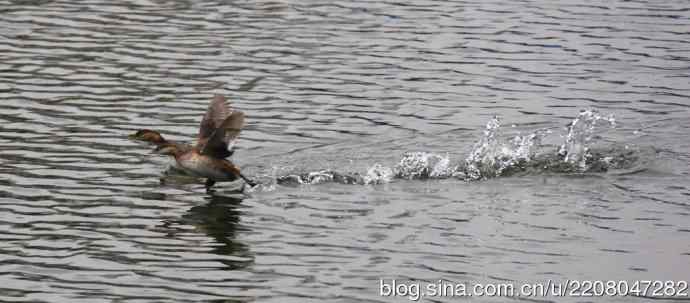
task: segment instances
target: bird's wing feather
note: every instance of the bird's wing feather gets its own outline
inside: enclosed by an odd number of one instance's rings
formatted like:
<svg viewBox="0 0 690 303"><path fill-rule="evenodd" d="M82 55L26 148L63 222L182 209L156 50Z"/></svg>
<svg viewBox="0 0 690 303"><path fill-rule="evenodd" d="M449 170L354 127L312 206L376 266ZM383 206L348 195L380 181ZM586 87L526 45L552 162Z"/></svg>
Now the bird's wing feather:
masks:
<svg viewBox="0 0 690 303"><path fill-rule="evenodd" d="M198 144L202 144L202 141L206 141L214 132L224 122L231 112L229 108L227 100L224 96L220 95L215 95L213 99L209 105L207 110L201 122L198 137Z"/></svg>
<svg viewBox="0 0 690 303"><path fill-rule="evenodd" d="M225 158L231 154L228 150L228 144L238 137L244 124L244 115L241 111L235 110L221 123L205 141L202 146L199 146L202 154L211 156L217 158Z"/></svg>

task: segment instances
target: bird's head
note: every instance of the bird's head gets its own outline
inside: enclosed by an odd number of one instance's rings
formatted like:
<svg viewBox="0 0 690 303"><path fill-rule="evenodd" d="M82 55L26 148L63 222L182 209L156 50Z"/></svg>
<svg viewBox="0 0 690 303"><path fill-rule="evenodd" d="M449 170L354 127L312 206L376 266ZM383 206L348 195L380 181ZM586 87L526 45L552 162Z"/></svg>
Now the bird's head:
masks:
<svg viewBox="0 0 690 303"><path fill-rule="evenodd" d="M161 134L155 131L147 129L142 129L133 134L129 135L129 139L144 141L159 144L165 143L166 141L161 135Z"/></svg>

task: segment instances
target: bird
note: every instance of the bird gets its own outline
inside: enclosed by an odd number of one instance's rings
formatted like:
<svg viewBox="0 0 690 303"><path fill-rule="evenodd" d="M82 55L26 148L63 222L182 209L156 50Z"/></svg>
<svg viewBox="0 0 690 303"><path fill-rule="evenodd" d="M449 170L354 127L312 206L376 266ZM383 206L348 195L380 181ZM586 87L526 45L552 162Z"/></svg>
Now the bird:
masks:
<svg viewBox="0 0 690 303"><path fill-rule="evenodd" d="M171 156L175 159L177 169L181 170L190 175L206 179L205 186L209 190L216 182L227 181L234 181L240 178L253 187L256 183L242 174L239 168L226 158L230 157L234 152L228 148L234 145L244 125L244 112L230 109L227 99L221 95L215 95L201 121L196 145L172 142L165 139L156 131L145 129L136 132L129 138L150 142L156 145L154 152L159 154Z"/></svg>

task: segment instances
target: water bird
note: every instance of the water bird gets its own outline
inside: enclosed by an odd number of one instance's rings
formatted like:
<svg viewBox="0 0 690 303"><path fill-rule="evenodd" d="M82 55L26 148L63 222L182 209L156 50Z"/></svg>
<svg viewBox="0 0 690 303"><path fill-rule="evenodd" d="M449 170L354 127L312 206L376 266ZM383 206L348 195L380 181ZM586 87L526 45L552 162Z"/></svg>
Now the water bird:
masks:
<svg viewBox="0 0 690 303"><path fill-rule="evenodd" d="M256 186L255 182L245 177L235 165L228 159L233 153L228 146L233 146L244 124L244 113L230 108L226 98L221 95L215 95L208 108L201 122L196 145L192 146L187 144L174 142L166 140L159 132L147 129L140 130L128 137L134 139L149 142L156 145L154 152L174 157L178 169L190 175L206 179L205 185L207 189L213 186L218 181L234 181L240 178L251 186Z"/></svg>

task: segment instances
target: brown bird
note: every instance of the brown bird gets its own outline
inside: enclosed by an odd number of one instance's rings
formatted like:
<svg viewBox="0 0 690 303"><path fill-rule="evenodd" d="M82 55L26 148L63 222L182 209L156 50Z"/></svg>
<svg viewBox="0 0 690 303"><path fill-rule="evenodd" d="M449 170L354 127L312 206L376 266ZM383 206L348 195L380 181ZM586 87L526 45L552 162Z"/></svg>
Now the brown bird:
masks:
<svg viewBox="0 0 690 303"><path fill-rule="evenodd" d="M151 142L157 146L155 152L174 157L178 168L190 175L207 179L205 184L208 189L218 181L234 181L240 178L253 187L256 183L245 177L235 165L227 159L233 152L228 150L228 146L233 146L244 124L244 114L240 111L230 109L226 98L220 95L215 95L207 110L201 122L196 146L194 146L166 141L158 132L150 130L141 130L129 137L136 139Z"/></svg>

